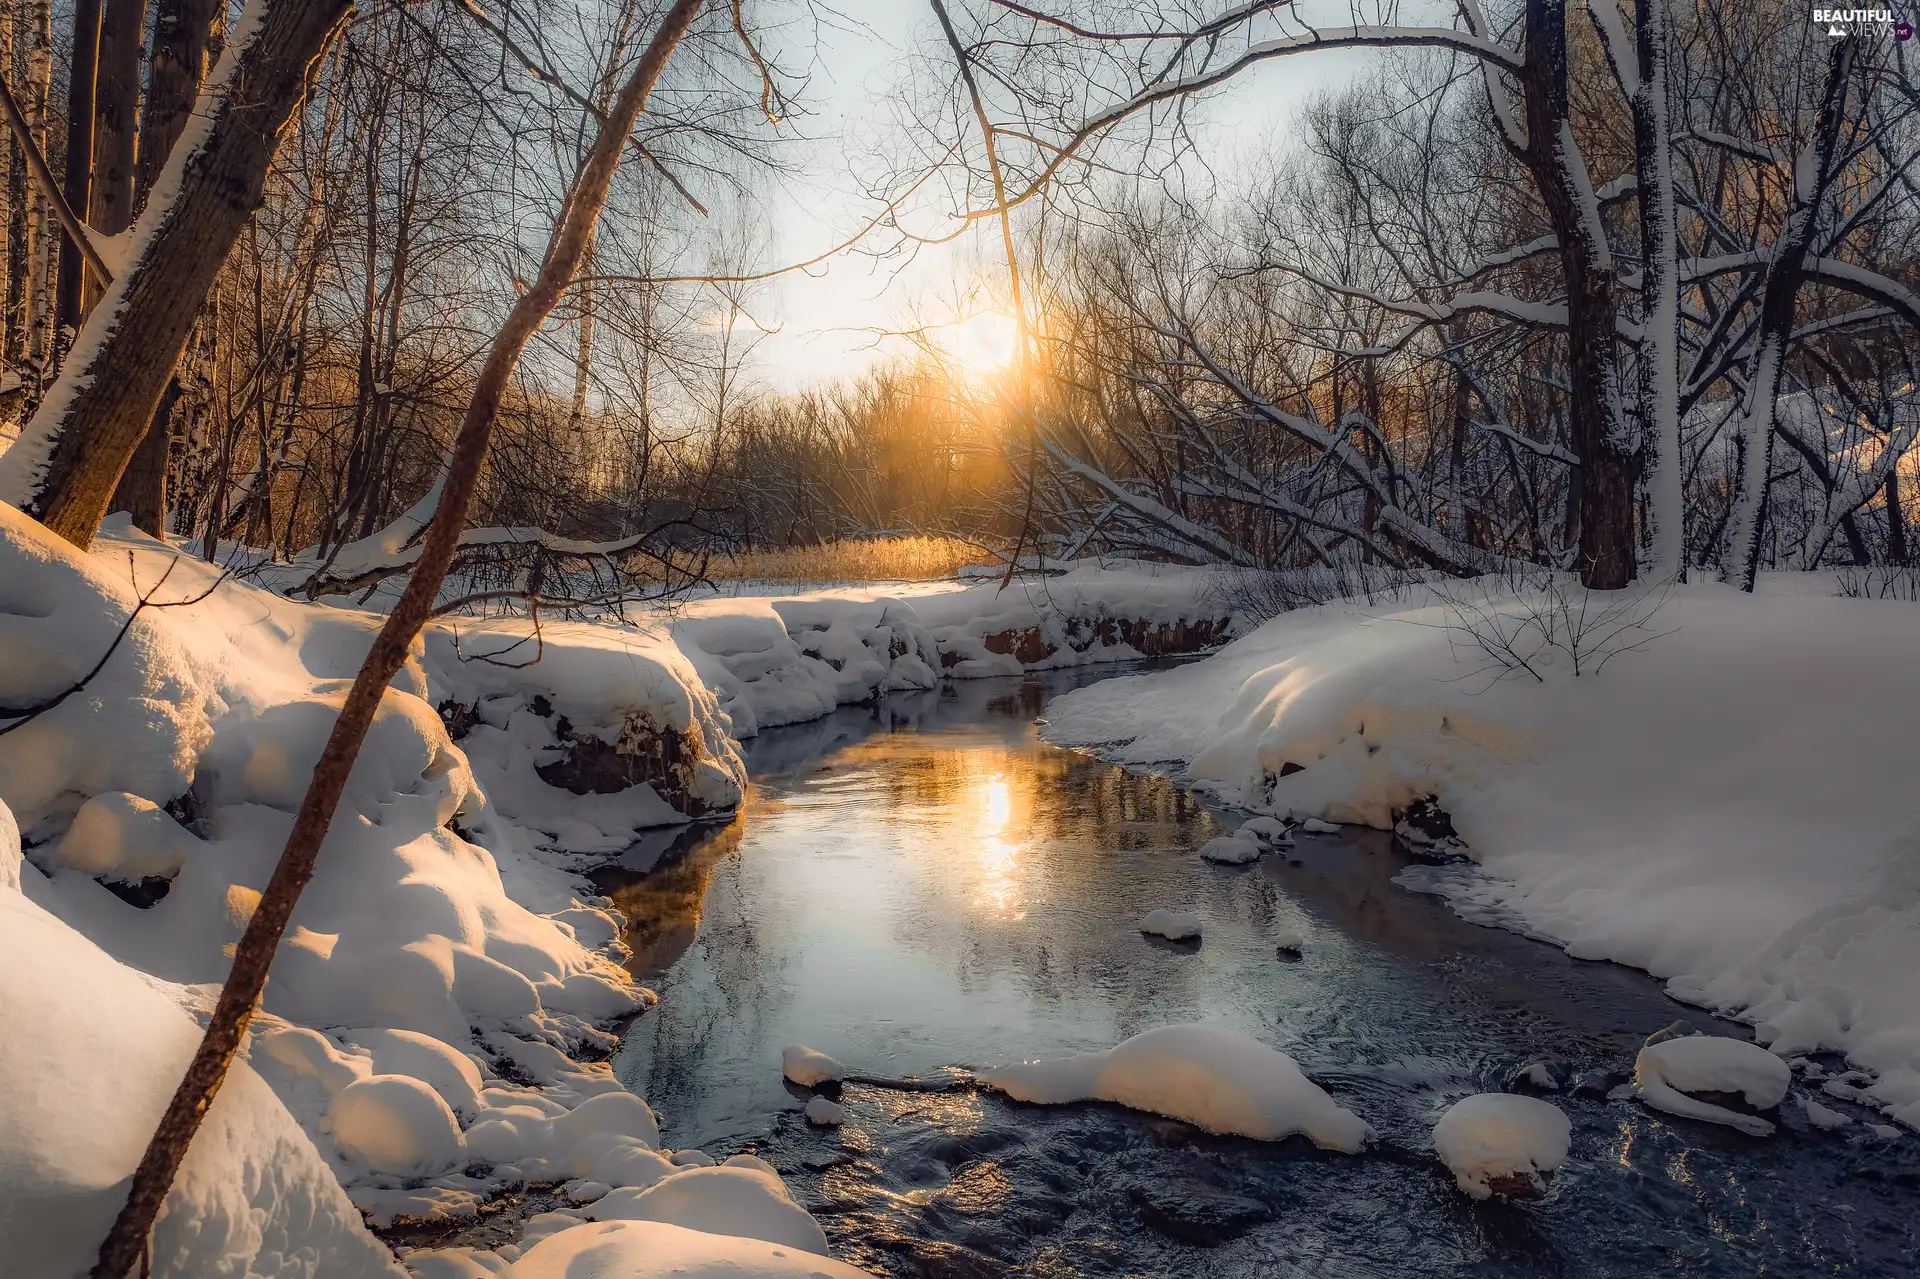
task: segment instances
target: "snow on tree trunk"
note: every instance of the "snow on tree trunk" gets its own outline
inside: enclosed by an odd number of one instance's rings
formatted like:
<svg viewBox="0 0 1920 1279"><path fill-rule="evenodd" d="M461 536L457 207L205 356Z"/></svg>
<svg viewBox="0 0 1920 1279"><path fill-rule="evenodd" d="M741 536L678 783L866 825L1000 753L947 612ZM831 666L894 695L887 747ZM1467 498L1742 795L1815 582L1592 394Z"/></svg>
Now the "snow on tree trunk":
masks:
<svg viewBox="0 0 1920 1279"><path fill-rule="evenodd" d="M263 182L285 126L305 94L308 71L330 42L350 8L349 0L250 0L220 65L132 233L130 265L103 297L40 408L14 445L0 459L0 498L21 506L78 547L89 546L122 474L146 430L192 327L194 316L236 239L262 198Z"/></svg>
<svg viewBox="0 0 1920 1279"><path fill-rule="evenodd" d="M1670 580L1679 574L1684 548L1684 508L1679 420L1679 253L1672 166L1669 69L1671 41L1667 0L1639 0L1636 35L1639 79L1633 102L1637 184L1642 243L1642 340L1639 365L1639 402L1646 471L1647 570L1654 580Z"/></svg>

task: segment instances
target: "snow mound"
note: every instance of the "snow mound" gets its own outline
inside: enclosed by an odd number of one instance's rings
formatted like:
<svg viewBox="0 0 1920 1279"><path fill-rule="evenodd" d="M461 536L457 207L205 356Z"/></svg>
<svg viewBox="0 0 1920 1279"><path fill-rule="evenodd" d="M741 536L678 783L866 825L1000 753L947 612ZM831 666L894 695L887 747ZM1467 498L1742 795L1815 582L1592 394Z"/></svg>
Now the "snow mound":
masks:
<svg viewBox="0 0 1920 1279"><path fill-rule="evenodd" d="M1563 1111L1547 1102L1521 1095L1488 1092L1468 1097L1450 1107L1433 1128L1433 1148L1455 1177L1460 1189L1474 1199L1486 1199L1518 1180L1536 1193L1545 1187L1541 1174L1552 1172L1565 1162L1570 1150L1571 1125Z"/></svg>
<svg viewBox="0 0 1920 1279"><path fill-rule="evenodd" d="M0 804L0 862L8 886L0 886L0 999L9 1027L0 1038L0 1077L8 1082L0 1107L0 1264L11 1275L62 1276L84 1274L123 1202L135 1164L201 1037L198 1027L158 985L117 962L13 888L20 854L5 804ZM235 1064L193 1143L155 1229L153 1275L187 1279L209 1275L396 1279L401 1274L384 1247L368 1233L325 1162L265 1082L244 1062Z"/></svg>
<svg viewBox="0 0 1920 1279"><path fill-rule="evenodd" d="M1818 1129L1824 1131L1830 1131L1846 1126L1852 1122L1849 1116L1825 1106L1810 1097L1801 1099L1808 1122Z"/></svg>
<svg viewBox="0 0 1920 1279"><path fill-rule="evenodd" d="M1280 845L1290 842L1289 829L1286 823L1270 816L1261 815L1253 817L1242 823L1237 833L1242 835L1251 836L1271 845Z"/></svg>
<svg viewBox="0 0 1920 1279"><path fill-rule="evenodd" d="M404 1075L376 1075L350 1083L333 1097L328 1113L334 1141L341 1151L379 1173L428 1176L447 1171L462 1159L463 1141L457 1118L438 1092L420 1080Z"/></svg>
<svg viewBox="0 0 1920 1279"><path fill-rule="evenodd" d="M1335 824L1318 818L1308 817L1301 824L1301 829L1305 832L1311 834L1335 834L1339 832L1339 826Z"/></svg>
<svg viewBox="0 0 1920 1279"><path fill-rule="evenodd" d="M1579 958L1621 961L1663 977L1676 998L1750 1021L1760 1041L1784 1055L1835 1050L1875 1075L1871 1099L1907 1124L1920 1123L1920 988L1905 976L1920 969L1920 821L1913 808L1909 734L1889 708L1920 705L1920 612L1905 601L1834 598L1827 575L1767 575L1754 596L1714 583L1686 584L1657 595L1594 595L1588 616L1643 617L1632 648L1575 677L1563 655L1539 654L1542 677L1496 678L1460 611L1427 598L1372 606L1353 601L1284 613L1201 663L1078 689L1049 704L1045 737L1058 745L1092 747L1121 762L1166 767L1226 802L1279 818L1298 815L1389 830L1408 808L1431 796L1480 866L1432 882L1464 916L1554 939ZM1543 594L1461 583L1469 613L1515 624L1557 605Z"/></svg>
<svg viewBox="0 0 1920 1279"><path fill-rule="evenodd" d="M819 1126L843 1126L848 1120L848 1113L843 1106L825 1097L816 1096L808 1101L804 1109L804 1117L809 1124Z"/></svg>
<svg viewBox="0 0 1920 1279"><path fill-rule="evenodd" d="M1773 1133L1774 1125L1763 1118L1738 1112L1685 1094L1697 1092L1739 1093L1754 1109L1769 1110L1781 1104L1791 1083L1791 1070L1784 1060L1758 1045L1726 1037L1698 1035L1668 1039L1643 1048L1636 1059L1634 1086L1636 1095L1652 1107L1674 1115L1731 1126L1760 1137Z"/></svg>
<svg viewBox="0 0 1920 1279"><path fill-rule="evenodd" d="M724 1165L683 1169L644 1189L614 1189L589 1208L590 1215L597 1221L659 1221L713 1234L757 1239L825 1257L828 1253L824 1232L811 1216L792 1201L780 1177L757 1159L758 1167L730 1162Z"/></svg>
<svg viewBox="0 0 1920 1279"><path fill-rule="evenodd" d="M782 1053L782 1072L786 1080L803 1087L814 1087L844 1079L846 1070L837 1060L806 1045L794 1044L786 1047Z"/></svg>
<svg viewBox="0 0 1920 1279"><path fill-rule="evenodd" d="M1230 865L1244 865L1258 860L1262 852L1259 843L1250 836L1235 834L1211 838L1200 850L1200 857L1211 862Z"/></svg>
<svg viewBox="0 0 1920 1279"><path fill-rule="evenodd" d="M573 1226L548 1236L524 1253L508 1272L514 1279L872 1279L866 1272L824 1256L756 1239L709 1234L658 1221L622 1220Z"/></svg>
<svg viewBox="0 0 1920 1279"><path fill-rule="evenodd" d="M1203 930L1202 923L1198 916L1191 913L1164 908L1156 908L1148 913L1139 923L1139 932L1176 941L1195 940L1201 938Z"/></svg>
<svg viewBox="0 0 1920 1279"><path fill-rule="evenodd" d="M1373 1133L1369 1126L1305 1077L1291 1057L1245 1036L1222 1029L1193 1024L1162 1027L1133 1036L1111 1049L1057 1060L1028 1062L979 1072L976 1080L1019 1101L1041 1104L1105 1101L1185 1121L1214 1133L1275 1141L1300 1133L1322 1148L1357 1154Z"/></svg>
<svg viewBox="0 0 1920 1279"><path fill-rule="evenodd" d="M1276 930L1274 937L1276 951L1296 955L1303 951L1305 940L1303 935L1297 928L1283 927Z"/></svg>

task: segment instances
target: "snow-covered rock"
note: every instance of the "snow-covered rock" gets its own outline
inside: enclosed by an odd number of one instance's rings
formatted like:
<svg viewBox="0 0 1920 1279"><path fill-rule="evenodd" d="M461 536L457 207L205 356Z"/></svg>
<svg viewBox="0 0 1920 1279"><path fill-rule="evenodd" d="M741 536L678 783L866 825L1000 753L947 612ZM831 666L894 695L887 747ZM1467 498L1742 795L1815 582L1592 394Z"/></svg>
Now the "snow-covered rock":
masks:
<svg viewBox="0 0 1920 1279"><path fill-rule="evenodd" d="M1474 1199L1485 1199L1493 1195L1539 1194L1544 1187L1543 1174L1551 1173L1565 1162L1571 1145L1571 1125L1565 1113L1549 1103L1524 1095L1489 1093L1466 1097L1449 1108L1434 1127L1432 1140L1437 1154L1455 1176L1459 1189Z"/></svg>
<svg viewBox="0 0 1920 1279"><path fill-rule="evenodd" d="M1298 929L1291 927L1281 927L1275 931L1273 938L1277 952L1289 955L1298 955L1303 951L1305 943L1304 935Z"/></svg>
<svg viewBox="0 0 1920 1279"><path fill-rule="evenodd" d="M579 1225L550 1234L519 1257L510 1271L512 1279L872 1279L867 1273L827 1257L753 1238L717 1236L653 1220L619 1220Z"/></svg>
<svg viewBox="0 0 1920 1279"><path fill-rule="evenodd" d="M1811 1098L1802 1098L1803 1109L1808 1122L1818 1130L1829 1131L1846 1126L1852 1122L1849 1116L1825 1106Z"/></svg>
<svg viewBox="0 0 1920 1279"><path fill-rule="evenodd" d="M1314 817L1308 817L1301 824L1301 829L1305 832L1311 834L1334 834L1339 832L1339 825Z"/></svg>
<svg viewBox="0 0 1920 1279"><path fill-rule="evenodd" d="M1081 688L1051 702L1043 734L1058 745L1094 747L1120 762L1169 767L1227 803L1279 817L1297 814L1391 830L1397 814L1431 796L1479 866L1407 875L1404 882L1445 894L1463 916L1556 939L1578 958L1616 960L1662 975L1675 997L1750 1021L1761 1041L1784 1055L1835 1050L1873 1073L1872 1102L1920 1124L1920 1007L1906 974L1920 970L1920 898L1911 887L1920 834L1911 798L1910 741L1896 707L1920 705L1920 614L1907 601L1834 598L1828 575L1766 575L1753 595L1708 582L1591 599L1634 642L1596 670L1593 651L1577 677L1564 650L1535 652L1543 676L1495 680L1459 612L1430 595L1375 605L1356 600L1287 612L1200 663ZM1468 607L1514 621L1555 606L1544 595L1485 584Z"/></svg>
<svg viewBox="0 0 1920 1279"><path fill-rule="evenodd" d="M782 1049L782 1073L787 1080L802 1087L815 1087L844 1079L846 1072L844 1067L835 1059L806 1045L794 1044Z"/></svg>
<svg viewBox="0 0 1920 1279"><path fill-rule="evenodd" d="M1108 1050L1055 1060L1026 1062L978 1072L977 1081L1020 1101L1048 1105L1096 1099L1178 1119L1216 1133L1276 1141L1300 1133L1322 1148L1358 1153L1372 1134L1370 1127L1305 1077L1290 1056L1237 1033L1203 1025L1174 1025L1143 1032Z"/></svg>
<svg viewBox="0 0 1920 1279"><path fill-rule="evenodd" d="M0 805L0 949L0 1006L7 1020L0 1051L0 1270L25 1277L84 1274L124 1199L131 1174L202 1035L166 988L117 962L11 886L19 872L19 852L5 804ZM365 1227L326 1163L277 1097L245 1062L235 1063L186 1156L155 1229L153 1275L181 1279L211 1275L398 1279L401 1272Z"/></svg>
<svg viewBox="0 0 1920 1279"><path fill-rule="evenodd" d="M1241 824L1237 833L1254 837L1265 843L1276 846L1291 843L1289 828L1285 822L1267 815L1258 815L1247 820Z"/></svg>
<svg viewBox="0 0 1920 1279"><path fill-rule="evenodd" d="M1138 926L1140 932L1176 941L1199 940L1203 933L1203 923L1196 914L1166 908L1156 908L1143 917Z"/></svg>
<svg viewBox="0 0 1920 1279"><path fill-rule="evenodd" d="M804 1117L809 1124L819 1126L843 1126L848 1120L848 1113L843 1106L825 1097L817 1096L810 1099L804 1109Z"/></svg>
<svg viewBox="0 0 1920 1279"><path fill-rule="evenodd" d="M1235 833L1210 839L1200 850L1200 857L1211 862L1230 865L1244 865L1258 860L1262 851L1258 842L1251 837Z"/></svg>
<svg viewBox="0 0 1920 1279"><path fill-rule="evenodd" d="M1669 1039L1644 1047L1636 1060L1634 1084L1636 1096L1653 1108L1678 1116L1727 1125L1758 1136L1771 1135L1775 1126L1767 1120L1693 1097L1688 1093L1711 1092L1738 1094L1755 1110L1772 1110L1784 1099L1793 1076L1784 1059L1755 1044L1722 1036L1695 1035Z"/></svg>

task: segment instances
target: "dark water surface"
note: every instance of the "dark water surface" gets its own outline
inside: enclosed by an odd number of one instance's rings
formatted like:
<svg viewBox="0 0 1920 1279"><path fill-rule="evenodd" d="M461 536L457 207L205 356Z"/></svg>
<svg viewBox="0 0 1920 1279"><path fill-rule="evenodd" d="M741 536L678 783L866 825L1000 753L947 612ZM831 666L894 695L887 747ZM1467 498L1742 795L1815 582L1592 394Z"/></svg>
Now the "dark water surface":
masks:
<svg viewBox="0 0 1920 1279"><path fill-rule="evenodd" d="M755 786L743 818L641 849L597 878L634 920L635 966L661 991L661 1005L634 1023L613 1062L617 1074L661 1111L666 1142L722 1154L751 1148L778 1165L844 1259L895 1276L1911 1275L1920 1272L1920 1142L1875 1140L1860 1121L1833 1134L1810 1131L1791 1100L1772 1139L1675 1119L1599 1095L1554 1098L1574 1119L1573 1156L1541 1203L1472 1203L1429 1150L1430 1125L1460 1095L1500 1088L1519 1066L1539 1059L1624 1077L1644 1036L1681 1017L1719 1033L1744 1033L1672 1001L1646 976L1456 919L1438 901L1392 884L1407 859L1375 831L1312 838L1245 869L1207 866L1191 850L1236 822L1165 782L1040 744L1030 721L1078 676L967 682L763 735L748 752ZM1182 1020L1229 1026L1282 1049L1382 1137L1364 1156L1209 1136L1185 1125L1106 1106L1030 1107L985 1092L916 1093L849 1084L845 1129L809 1128L779 1070L782 1046L805 1041L865 1075L897 1077L1103 1048L1139 1031ZM1134 923L1156 905L1196 910L1207 926L1197 949L1142 938ZM1270 938L1282 926L1305 934L1302 958L1279 959Z"/></svg>

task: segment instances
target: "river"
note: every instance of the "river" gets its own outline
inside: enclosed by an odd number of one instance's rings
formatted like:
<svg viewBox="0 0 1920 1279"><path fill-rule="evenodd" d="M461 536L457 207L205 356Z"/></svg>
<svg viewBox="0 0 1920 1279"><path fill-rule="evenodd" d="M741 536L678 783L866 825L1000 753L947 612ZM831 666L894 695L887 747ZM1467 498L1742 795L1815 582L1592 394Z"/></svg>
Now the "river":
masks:
<svg viewBox="0 0 1920 1279"><path fill-rule="evenodd" d="M1237 822L1167 782L1042 744L1033 725L1049 698L1108 671L956 683L764 734L750 744L751 796L732 824L661 836L595 877L632 920L633 966L663 997L623 1038L613 1069L661 1112L666 1144L770 1158L846 1260L894 1276L1264 1276L1913 1274L1920 1241L1920 1141L1874 1139L1860 1121L1834 1133L1813 1132L1790 1100L1771 1139L1667 1117L1596 1091L1554 1097L1574 1121L1573 1157L1538 1203L1469 1202L1429 1151L1430 1125L1460 1095L1497 1089L1530 1061L1625 1079L1643 1037L1681 1018L1715 1034L1746 1032L1673 1001L1646 975L1465 921L1392 881L1408 859L1379 831L1310 837L1245 869L1204 865L1192 850ZM927 1093L849 1084L844 1129L809 1128L779 1067L782 1046L809 1042L865 1076L898 1077L1104 1048L1139 1030L1189 1020L1231 1027L1278 1047L1381 1135L1364 1156L1209 1136L1182 1124L1103 1105L1037 1108L969 1089ZM1143 938L1134 923L1156 905L1193 909L1207 924L1198 947ZM1305 936L1299 958L1278 956L1271 939L1284 926Z"/></svg>

